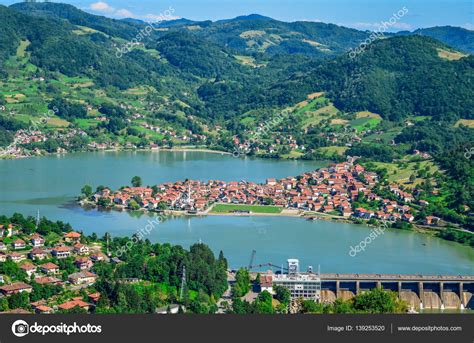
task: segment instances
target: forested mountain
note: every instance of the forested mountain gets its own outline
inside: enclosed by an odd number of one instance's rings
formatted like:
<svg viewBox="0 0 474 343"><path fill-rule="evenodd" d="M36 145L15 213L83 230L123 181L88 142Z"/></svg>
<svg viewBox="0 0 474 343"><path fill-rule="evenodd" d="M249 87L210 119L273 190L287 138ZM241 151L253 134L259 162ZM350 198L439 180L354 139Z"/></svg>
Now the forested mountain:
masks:
<svg viewBox="0 0 474 343"><path fill-rule="evenodd" d="M78 9L72 5L59 3L50 3L46 2L42 3L32 3L23 2L14 4L10 8L28 15L46 18L62 19L72 24L88 27L106 33L106 34L127 39L133 38L136 34L137 29L140 29L142 25L138 23L127 21L113 19L101 16L93 15Z"/></svg>
<svg viewBox="0 0 474 343"><path fill-rule="evenodd" d="M461 118L474 119L474 100L472 96L474 88L474 56L451 59L442 57L449 52L450 48L431 38L419 36L407 36L375 41L362 53L353 58L345 55L317 66L303 82L316 79L322 89L331 90L331 96L335 102L336 106L347 111L358 111L367 110L381 114L386 118L396 121L413 114L432 117L438 120L453 122Z"/></svg>
<svg viewBox="0 0 474 343"><path fill-rule="evenodd" d="M141 21L117 20L85 13L70 5L50 3L18 3L9 8L0 6L0 71L5 78L13 69L5 61L15 55L22 43L28 56L29 73L46 75L54 78L55 72L70 77L87 77L99 88L114 87L122 91L139 86L150 86L169 101L179 101L183 113L200 116L204 120L223 123L227 120L251 111L289 106L305 99L307 94L317 91L326 91L337 107L345 111L370 110L392 120L398 120L409 115L426 115L443 120L455 121L460 118L472 118L473 58L424 35L430 35L468 49L472 31L448 27L419 30L416 35L404 34L376 41L354 59L346 53L348 49L358 46L370 33L330 24L307 22L286 23L258 15L243 16L228 20L196 22L185 20L177 20L163 23L160 30L154 30L132 47L129 43L146 27Z"/></svg>
<svg viewBox="0 0 474 343"><path fill-rule="evenodd" d="M428 36L436 39L444 43L461 51L469 53L474 53L474 32L463 28L458 27L446 26L439 26L437 27L418 29L412 32L401 32L397 34L402 35L412 35L414 34Z"/></svg>

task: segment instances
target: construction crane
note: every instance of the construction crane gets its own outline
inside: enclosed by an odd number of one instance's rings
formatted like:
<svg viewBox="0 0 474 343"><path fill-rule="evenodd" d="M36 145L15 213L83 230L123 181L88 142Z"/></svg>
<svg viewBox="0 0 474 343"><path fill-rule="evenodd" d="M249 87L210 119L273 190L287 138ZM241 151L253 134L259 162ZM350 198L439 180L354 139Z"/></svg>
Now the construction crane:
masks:
<svg viewBox="0 0 474 343"><path fill-rule="evenodd" d="M259 264L254 264L255 262L256 254L256 250L252 250L252 251L249 263L246 269L249 270L257 268L266 267L270 267L280 269L283 273L283 269L284 271L288 271L288 268L284 268L283 266L279 266L275 265L272 263L271 262Z"/></svg>
<svg viewBox="0 0 474 343"><path fill-rule="evenodd" d="M288 268L284 268L286 267L276 265L270 262L266 263L258 264L250 266L249 266L248 270L252 269L266 267L270 267L279 269L283 272L284 271L288 272Z"/></svg>

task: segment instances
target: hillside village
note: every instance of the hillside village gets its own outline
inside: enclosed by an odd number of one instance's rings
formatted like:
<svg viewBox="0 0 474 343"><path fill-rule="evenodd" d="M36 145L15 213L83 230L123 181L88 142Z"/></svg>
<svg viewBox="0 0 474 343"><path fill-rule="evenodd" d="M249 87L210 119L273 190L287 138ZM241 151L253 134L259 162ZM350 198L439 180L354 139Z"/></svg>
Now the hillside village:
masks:
<svg viewBox="0 0 474 343"><path fill-rule="evenodd" d="M416 210L411 206L414 202L417 206L427 206L428 202L416 199L414 194L400 189L397 185L389 185L390 198L379 196L374 189L379 180L376 173L367 171L362 165L344 162L293 177L289 177L278 180L270 178L263 184L242 181L238 182L228 182L213 180L205 183L191 180L160 184L152 187L125 187L115 191L103 187L90 197L93 204L100 206L128 209L156 211L171 210L205 214L216 204L271 205L296 210L301 214L321 213L346 218L375 219L394 222L401 221L414 223ZM423 224L432 225L439 223L439 218L431 216L420 219ZM236 214L244 211L235 210Z"/></svg>
<svg viewBox="0 0 474 343"><path fill-rule="evenodd" d="M6 312L29 313L24 308L29 307L36 313L44 313L65 312L79 308L86 311L92 309L101 296L91 288L97 280L97 275L91 272L92 265L101 261L112 263L118 259L111 259L105 254L101 252L101 246L93 244L83 244L81 233L72 231L66 232L57 244L50 246L42 236L37 233L27 234L20 226L10 224L6 225L0 225L0 260L4 274L15 274L14 280L11 276L0 274L0 299L6 299L10 310ZM34 294L34 298L40 298L39 300L24 304L30 298L22 297L22 293ZM5 312L5 308L0 309Z"/></svg>

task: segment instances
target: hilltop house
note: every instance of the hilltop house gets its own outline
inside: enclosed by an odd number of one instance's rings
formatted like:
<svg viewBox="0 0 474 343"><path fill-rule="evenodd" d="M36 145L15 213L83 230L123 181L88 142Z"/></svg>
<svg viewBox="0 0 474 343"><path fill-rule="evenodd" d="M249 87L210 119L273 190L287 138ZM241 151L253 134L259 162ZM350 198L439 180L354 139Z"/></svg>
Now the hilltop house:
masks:
<svg viewBox="0 0 474 343"><path fill-rule="evenodd" d="M62 285L63 283L61 280L55 277L49 276L42 276L44 277L39 277L35 278L35 282L41 285Z"/></svg>
<svg viewBox="0 0 474 343"><path fill-rule="evenodd" d="M41 271L46 274L54 274L59 273L60 269L56 264L49 262L40 266Z"/></svg>
<svg viewBox="0 0 474 343"><path fill-rule="evenodd" d="M75 285L79 285L83 284L92 285L96 280L97 276L94 274L90 272L86 271L81 271L83 272L74 273L69 275L68 279L71 283Z"/></svg>
<svg viewBox="0 0 474 343"><path fill-rule="evenodd" d="M76 254L85 255L89 253L89 247L79 242L74 245L73 250Z"/></svg>
<svg viewBox="0 0 474 343"><path fill-rule="evenodd" d="M80 240L81 234L77 232L71 231L73 232L69 232L64 235L64 238L66 242L78 242Z"/></svg>
<svg viewBox="0 0 474 343"><path fill-rule="evenodd" d="M25 255L14 252L13 252L9 254L8 257L10 260L16 263L23 261L25 259Z"/></svg>
<svg viewBox="0 0 474 343"><path fill-rule="evenodd" d="M93 262L87 257L80 257L76 259L74 263L75 263L76 267L77 267L82 270L86 270L91 268L93 266Z"/></svg>
<svg viewBox="0 0 474 343"><path fill-rule="evenodd" d="M29 277L31 278L32 274L33 276L37 269L37 267L36 266L28 262L27 262L19 267L26 272L28 276Z"/></svg>
<svg viewBox="0 0 474 343"><path fill-rule="evenodd" d="M71 250L69 247L65 246L60 246L52 249L52 255L59 259L67 258L68 257L71 255Z"/></svg>
<svg viewBox="0 0 474 343"><path fill-rule="evenodd" d="M90 306L90 304L83 301L79 299L73 299L75 300L68 301L62 304L58 305L58 309L63 310L70 310L76 307L82 308L83 309L88 310Z"/></svg>
<svg viewBox="0 0 474 343"><path fill-rule="evenodd" d="M30 251L28 255L31 260L42 260L46 258L46 252L41 249L37 247L35 247Z"/></svg>
<svg viewBox="0 0 474 343"><path fill-rule="evenodd" d="M32 286L29 285L23 282L16 282L9 285L5 285L1 287L0 288L0 292L5 295L9 295L24 292L32 293Z"/></svg>
<svg viewBox="0 0 474 343"><path fill-rule="evenodd" d="M24 240L20 239L17 239L13 241L12 244L13 249L17 250L20 249L24 249L26 246L26 244Z"/></svg>
<svg viewBox="0 0 474 343"><path fill-rule="evenodd" d="M424 224L427 225L437 225L439 223L440 219L440 218L433 216L427 216L424 221Z"/></svg>
<svg viewBox="0 0 474 343"><path fill-rule="evenodd" d="M40 247L44 246L45 240L38 234L34 234L31 238L31 243L33 246L34 247Z"/></svg>

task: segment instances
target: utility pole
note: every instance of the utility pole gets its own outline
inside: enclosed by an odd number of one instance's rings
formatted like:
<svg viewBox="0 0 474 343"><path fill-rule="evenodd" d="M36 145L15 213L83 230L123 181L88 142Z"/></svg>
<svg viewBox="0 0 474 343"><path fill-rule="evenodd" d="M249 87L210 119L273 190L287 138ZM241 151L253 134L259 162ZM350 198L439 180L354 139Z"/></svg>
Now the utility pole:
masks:
<svg viewBox="0 0 474 343"><path fill-rule="evenodd" d="M315 301L317 302L321 302L322 300L321 291L322 287L321 286L321 277L320 268L320 264L318 264L318 270L317 279L316 288Z"/></svg>
<svg viewBox="0 0 474 343"><path fill-rule="evenodd" d="M109 235L110 234L106 233L106 244L107 254L110 258L111 255L109 247Z"/></svg>
<svg viewBox="0 0 474 343"><path fill-rule="evenodd" d="M183 264L183 268L181 280L180 299L181 301L183 297L184 288L186 283L186 272L185 267Z"/></svg>
<svg viewBox="0 0 474 343"><path fill-rule="evenodd" d="M37 210L36 225L36 229L38 229L40 222L40 214L39 210Z"/></svg>

